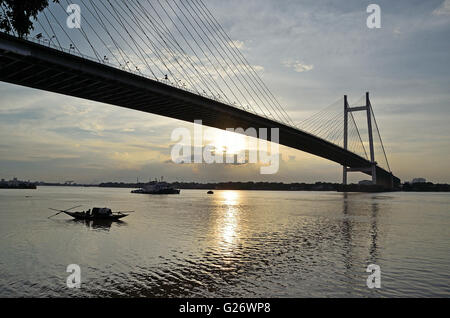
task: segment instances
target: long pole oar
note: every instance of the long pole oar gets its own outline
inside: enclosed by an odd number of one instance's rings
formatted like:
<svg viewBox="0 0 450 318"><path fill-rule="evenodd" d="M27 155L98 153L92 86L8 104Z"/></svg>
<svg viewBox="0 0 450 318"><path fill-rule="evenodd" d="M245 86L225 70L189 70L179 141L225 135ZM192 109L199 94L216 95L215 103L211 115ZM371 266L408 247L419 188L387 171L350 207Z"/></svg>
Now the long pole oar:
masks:
<svg viewBox="0 0 450 318"><path fill-rule="evenodd" d="M76 206L65 210L61 210L50 208L49 208L50 210L59 211L59 212L53 215L48 217L49 218L53 217L61 213L66 212L73 209L82 206L80 205L78 206Z"/></svg>
<svg viewBox="0 0 450 318"><path fill-rule="evenodd" d="M132 213L136 211L118 211L113 213L119 214Z"/></svg>
<svg viewBox="0 0 450 318"><path fill-rule="evenodd" d="M65 211L61 211L57 213L48 217L48 219L49 219L59 214L64 212ZM52 208L52 210L53 210L53 209Z"/></svg>

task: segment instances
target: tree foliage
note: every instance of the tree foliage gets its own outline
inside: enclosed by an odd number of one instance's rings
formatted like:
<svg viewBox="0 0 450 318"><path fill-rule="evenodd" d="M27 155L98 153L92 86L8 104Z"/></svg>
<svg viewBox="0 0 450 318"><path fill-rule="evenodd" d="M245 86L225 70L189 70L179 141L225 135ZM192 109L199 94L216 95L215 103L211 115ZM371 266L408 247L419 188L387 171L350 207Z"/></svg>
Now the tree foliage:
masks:
<svg viewBox="0 0 450 318"><path fill-rule="evenodd" d="M9 33L13 30L17 31L18 36L22 38L30 33L34 29L32 19L36 19L37 15L49 5L48 0L0 0L0 30L3 30ZM52 1L58 3L60 0L54 0Z"/></svg>

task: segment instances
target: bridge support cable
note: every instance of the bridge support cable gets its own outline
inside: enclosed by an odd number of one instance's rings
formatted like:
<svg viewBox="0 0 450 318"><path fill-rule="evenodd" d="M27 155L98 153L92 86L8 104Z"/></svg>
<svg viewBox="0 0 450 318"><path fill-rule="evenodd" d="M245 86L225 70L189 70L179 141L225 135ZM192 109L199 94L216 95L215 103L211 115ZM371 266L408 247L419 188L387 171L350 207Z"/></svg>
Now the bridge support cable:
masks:
<svg viewBox="0 0 450 318"><path fill-rule="evenodd" d="M109 0L106 1L109 3L113 12L110 11L107 5L103 2L100 2L106 10L113 18L122 28L126 33L133 43L139 53L138 55L133 47L125 40L130 48L131 48L136 57L140 58L141 62L146 64L145 51L131 33L135 34L136 31L127 21L116 9L110 2ZM153 51L165 69L170 73L173 78L177 78L175 76L165 62L158 50ZM143 42L151 51L151 49L141 37L142 44ZM130 27L132 31L129 30L125 24L125 23ZM109 20L108 21L112 26L113 24ZM128 60L127 63L128 65Z"/></svg>
<svg viewBox="0 0 450 318"><path fill-rule="evenodd" d="M132 35L130 31L124 23L121 22L125 19L116 18L118 17L106 7L104 9L100 9L92 0L89 0L90 6L81 0L85 10L85 16L87 10L98 24L106 33L110 38L116 51L120 56L122 61L120 61L111 49L109 44L105 43L104 38L98 35L96 28L92 26L89 17L82 19L88 25L100 41L103 46L116 61L121 68L125 68L132 72L135 70L130 68L131 64L140 74L144 75L136 63L134 63L135 58L131 58L127 52L118 42L119 38L129 48L140 61L141 65L146 65L146 67L156 80L158 78L147 61L150 61L160 72L162 78L166 73L153 61L156 59L150 58L145 58L144 53L144 48L140 46ZM121 32L117 29L122 27L127 33L134 44L135 48L123 37ZM93 46L82 27L80 31L91 46ZM106 63L105 59L101 59L100 54L96 52L95 54L99 62ZM118 24L113 23L107 16L107 12L115 20ZM149 41L144 41L141 36L141 43L145 44ZM159 53L155 46L152 52ZM64 16L66 13L60 2L60 6L64 11ZM51 7L45 10L51 13ZM116 35L111 34L112 30L116 32ZM162 59L162 57L157 55L158 59ZM73 40L69 39L72 45ZM75 44L73 45L77 47L79 47Z"/></svg>
<svg viewBox="0 0 450 318"><path fill-rule="evenodd" d="M132 71L129 64L131 62L136 67L137 67L130 58L126 51L119 45L115 37L111 33L109 27L105 23L100 15L104 13L96 7L94 3L90 2L95 13L95 14L91 11L90 7L82 0L83 6L84 6L100 26L106 33L110 38L115 48L121 57L122 62L113 54L108 44L105 43L105 39L99 36L95 29L86 17L84 20L93 31L99 39L108 52L111 53L114 58L118 63L118 66L123 69L127 69L130 71ZM104 54L99 54L98 58L100 63L106 63L105 54L103 60L100 56ZM113 30L119 33L119 37L122 35L115 28L112 24ZM79 29L82 34L84 32L83 27ZM65 12L64 7L60 4L62 10ZM69 2L66 0L67 4Z"/></svg>
<svg viewBox="0 0 450 318"><path fill-rule="evenodd" d="M263 107L269 114L269 115L283 123L287 124L288 123L287 119L280 115L274 107L264 99L263 95L257 92L247 78L247 74L243 74L242 67L235 62L229 50L229 45L223 45L223 41L214 31L212 26L203 14L198 8L194 8L194 2L186 2L180 1L180 3L190 15L212 45L226 65L226 68L231 70L232 74L239 82L245 91L250 97L255 105L263 106Z"/></svg>
<svg viewBox="0 0 450 318"><path fill-rule="evenodd" d="M378 164L375 160L375 154L373 133L372 124L376 120L372 120L373 112L370 101L369 95L368 91L365 96L365 106L360 106L358 105L353 107L349 107L347 100L347 96L345 96L344 109L344 121L346 122L344 130L344 149L348 149L347 139L349 135L348 127L349 117L356 128L356 136L360 142L358 145L362 145L363 151L367 159L367 153L364 146L360 133L353 115L354 112L364 112L366 115L367 124L368 140L369 147L370 153L370 167L366 167L354 168L350 170L348 169L347 165L343 164L343 185L347 184L347 172L352 171L361 171L366 172L369 170L372 177L372 184L377 184L377 168ZM381 139L378 128L377 127L378 135ZM391 176L391 184L392 182L392 174Z"/></svg>
<svg viewBox="0 0 450 318"><path fill-rule="evenodd" d="M174 34L167 25L156 8L148 1L150 7L158 19L154 18L150 11L137 0L135 0L140 9L144 14L159 36L165 38L172 46L179 54L178 58L183 61L186 60L186 65L190 64L193 70L196 74L199 81L203 87L196 85L197 89L203 96L208 94L205 90L209 91L211 97L220 95L219 93L220 87L212 75L194 50L185 36L178 26L173 20L171 16L164 9L164 12L194 55L192 58L190 55L177 39ZM228 97L224 95L228 103L232 104ZM164 34L168 34L167 38ZM194 60L194 56L198 60Z"/></svg>
<svg viewBox="0 0 450 318"><path fill-rule="evenodd" d="M342 114L342 102L346 100L342 98L327 107L309 117L301 122L297 126L302 130L312 134L348 150L364 158L368 158L364 143L361 137L360 130L355 120L352 112L347 112L347 121ZM347 134L343 133L347 130Z"/></svg>
<svg viewBox="0 0 450 318"><path fill-rule="evenodd" d="M132 15L131 17L126 10L118 2L117 5L123 12L128 18L128 19L116 10L112 4L108 1L114 11L119 17L122 21L132 21L143 34L147 39L151 46L151 48L139 33L135 30L131 24L127 22L127 25L131 28L134 33L132 34L137 34L142 43L146 45L148 49L156 53L164 66L170 73L175 83L171 83L174 85L178 85L179 81L183 81L188 82L193 86L193 83L188 75L184 73L184 69L185 68L181 67L181 71L174 65L171 58L167 56L164 52L158 52L158 48L154 42L150 38L143 28L142 29L142 24L138 23L138 19L133 10L131 10L125 2L125 5ZM141 54L145 56L145 50L139 45L135 44L141 52ZM175 75L172 71L172 69L177 71L178 75ZM130 35L134 42L136 43L132 35ZM176 58L174 62L177 62ZM123 27L125 27L122 22ZM146 60L144 56L143 59Z"/></svg>
<svg viewBox="0 0 450 318"><path fill-rule="evenodd" d="M136 73L179 88L184 88L204 96L253 113L292 127L296 127L293 121L258 74L212 14L203 1L193 0L189 2L160 0L143 2L136 0L123 1L117 0L96 1L90 0L81 0L83 19L82 27L70 30L65 27L65 19L60 19L62 10L65 17L72 15L63 6L71 4L68 0L51 3L36 19L41 32L27 38L40 43L45 42L64 51L78 55L83 58L93 59L100 63L113 65L129 72ZM6 17L5 7L2 3L1 10ZM11 24L11 33L16 32ZM186 43L182 45L179 41L183 39ZM167 16L163 20L161 13ZM180 34L175 35L174 30Z"/></svg>
<svg viewBox="0 0 450 318"><path fill-rule="evenodd" d="M43 14L53 34L56 35L56 33L52 26L52 25L49 20L46 14L45 13L44 11ZM61 44L59 40L56 36L54 36L59 46L61 47ZM49 35L49 42L52 38L51 35L50 37ZM44 28L45 33L48 35L47 31Z"/></svg>
<svg viewBox="0 0 450 318"><path fill-rule="evenodd" d="M41 22L37 19L36 22L38 23L42 30L48 38L49 44L52 45L52 44L58 47L62 47L60 43L59 44L59 39L54 35L50 35L47 31L46 29ZM56 44L53 44L53 39L57 40L56 41Z"/></svg>
<svg viewBox="0 0 450 318"><path fill-rule="evenodd" d="M121 59L123 61L121 62L112 51L107 43L105 43L103 38L99 36L95 29L91 24L87 18L86 21L96 35L107 49L110 54L117 62L119 66L127 65L126 61L130 59L125 51L119 44L110 32L108 28L103 21L96 6L89 0L90 5L91 4L93 11L91 11L90 7L85 4L83 0L81 0L83 4L92 16L100 26L106 33L111 40ZM109 61L108 55L104 55L102 63ZM149 68L150 71L155 78L157 77L151 68Z"/></svg>
<svg viewBox="0 0 450 318"><path fill-rule="evenodd" d="M355 141L357 145L357 147L361 147L363 152L364 152L364 156L367 160L368 158L368 156L359 130L355 120L352 112L351 111L350 115L352 126L356 132ZM359 152L355 152L358 153L359 155Z"/></svg>
<svg viewBox="0 0 450 318"><path fill-rule="evenodd" d="M217 42L219 46L223 49L227 57L244 80L248 86L263 104L267 107L266 103L268 104L281 121L287 123L291 124L286 116L281 112L279 110L276 104L269 100L252 78L252 77L246 70L246 65L241 62L237 59L235 54L231 47L231 43L227 43L221 33L210 19L203 9L199 7L195 1L191 1L186 3L197 16L209 32L214 38Z"/></svg>
<svg viewBox="0 0 450 318"><path fill-rule="evenodd" d="M152 45L153 50L157 49L156 45L158 45L167 51L162 53L162 54L173 68L179 72L180 79L175 77L176 85L183 85L187 82L193 90L199 93L195 84L192 79L192 77L181 64L177 56L164 39L162 39L162 43L158 37L159 36L155 36L151 29L149 29L145 23L142 23L142 21L132 9L131 6L132 3L130 1L130 7L125 1L124 4L130 13L131 13L132 17L126 12L121 5L119 1L116 1L118 5L130 19L133 22ZM154 43L149 36L148 33L152 35L157 43ZM169 57L167 57L165 53L168 53ZM179 67L181 71L178 70L178 66ZM172 62L174 60L175 64Z"/></svg>
<svg viewBox="0 0 450 318"><path fill-rule="evenodd" d="M227 82L226 82L221 74L214 65L209 57L205 52L184 22L176 12L176 10L168 3L169 7L179 21L187 32L188 35L192 38L196 45L207 59L209 63L225 84L233 97L234 97L236 102L240 103L234 92L230 88ZM163 6L159 0L157 0L158 3L163 10L175 26L177 25L172 18L169 13L167 9ZM198 55L198 54L192 47L187 39L183 36L188 45L194 53L199 61L203 61ZM211 79L215 82L214 77L209 73L208 68L203 62L201 62L207 74L209 74ZM221 94L231 103L228 97L218 84L217 87ZM181 33L183 33L178 27L177 26L177 30ZM220 97L219 95L215 98Z"/></svg>
<svg viewBox="0 0 450 318"><path fill-rule="evenodd" d="M185 16L183 12L187 12L194 22L198 27L198 29L191 23L194 30L200 30L204 37L204 38L198 33L197 33L200 37L205 45L213 55L215 59L220 65L222 69L226 74L227 78L228 77L239 92L242 97L244 98L248 105L252 104L251 103L246 95L242 91L239 85L234 81L233 82L233 77L237 78L242 86L242 82L239 76L236 76L235 69L231 67L220 51L216 45L211 39L207 32L205 32L205 26L202 27L194 16L189 8L182 2L179 3L184 7L185 10L182 10L178 5L176 1L173 2L186 18L188 21L192 20ZM255 100L251 94L245 86L243 86L250 98L250 99ZM213 48L217 52L220 58L217 58L213 51ZM205 37L212 46L212 47L204 42ZM269 110L269 115L273 116L272 115ZM231 75L228 70L231 70ZM224 64L226 65L222 65L222 61ZM258 107L262 107L258 105Z"/></svg>
<svg viewBox="0 0 450 318"><path fill-rule="evenodd" d="M325 134L322 138L326 140L334 143L340 146L342 146L340 137L339 139L335 138L338 136L342 137L342 134L344 122L343 122L341 113L339 115L332 120L326 127L325 125Z"/></svg>
<svg viewBox="0 0 450 318"><path fill-rule="evenodd" d="M101 58L97 51L92 44L92 43L89 39L89 38L83 29L84 28L81 28L79 29L84 38L87 42L91 48L94 54L97 58L100 62L101 60ZM64 11L65 11L64 8L60 2L58 2L58 3L63 10ZM49 12L53 15L51 11ZM42 12L45 14L45 11ZM70 13L65 12L68 14ZM51 28L51 25L50 26Z"/></svg>
<svg viewBox="0 0 450 318"><path fill-rule="evenodd" d="M125 66L129 68L127 61L133 61L123 49L112 35L101 18L99 11L100 11L91 0L89 2L94 10L96 15L94 15L87 5L86 7L92 15L106 32L118 51L122 59ZM141 58L146 67L154 78L158 78L156 74L145 58ZM150 60L154 66L161 74L164 73L156 63L151 59ZM105 45L108 49L114 58L118 61L114 53L109 50L109 46ZM136 65L134 65L135 69L142 74L141 69ZM105 58L108 59L106 55L105 54ZM102 39L102 43L104 43L103 41ZM124 55L126 58L125 60Z"/></svg>
<svg viewBox="0 0 450 318"><path fill-rule="evenodd" d="M219 95L216 88L214 88L215 82L213 81L210 85L201 73L194 61L177 40L172 32L167 26L157 11L152 8L158 18L157 19L137 0L135 5L133 0L129 2L130 6L133 6L138 14L143 18L143 20L148 22L158 37L171 52L173 52L174 59L181 61L186 68L191 71L196 80L193 87L190 88L196 91L200 94L205 94L200 85L204 86L211 96ZM144 22L143 26L147 26ZM135 7L139 5L139 8Z"/></svg>
<svg viewBox="0 0 450 318"><path fill-rule="evenodd" d="M134 1L130 1L126 6L131 11L131 7L136 10L136 13L147 23L144 23L140 20L143 27L156 38L160 46L168 51L174 61L183 69L185 74L191 83L192 89L198 92L198 94L202 94L200 86L197 84L204 85L211 95L212 96L216 96L220 95L214 86L210 86L199 71L197 67L190 56L186 53L173 34L161 18L158 12L154 10L158 17L161 23L151 15L149 11L138 2L134 5ZM229 104L230 102L227 96L224 96ZM187 74L187 70L190 70L190 74ZM192 77L197 80L192 81ZM147 27L147 24L152 27Z"/></svg>
<svg viewBox="0 0 450 318"><path fill-rule="evenodd" d="M305 131L318 136L321 138L334 143L342 146L340 139L342 137L335 138L335 136L338 136L338 131L342 131L343 122L342 117L342 112L340 106L342 102L342 98L337 101L331 104L317 113L309 117L301 122L296 126Z"/></svg>
<svg viewBox="0 0 450 318"><path fill-rule="evenodd" d="M145 31L142 32L147 39L147 42L128 21L134 22L138 28L142 29L140 24L136 22L136 19L129 16L125 9L118 4L121 10L127 15L129 19L126 19L112 4L109 0L108 0L111 10L103 3L104 8L125 31L128 35L139 53L142 62L148 65L147 60L150 60L154 64L161 74L161 78L165 78L165 74L170 74L171 79L175 81L172 85L178 85L178 78L182 78L185 82L190 82L190 78L183 76L168 57L163 54L154 42L150 39ZM147 55L151 52L153 53L161 65L158 65L153 58ZM143 48L139 43L139 42L146 46L148 49ZM134 35L138 36L139 40L134 39ZM171 70L178 71L178 75L177 75ZM161 70L162 66L166 71ZM135 16L133 11L130 12ZM171 67L168 67L170 63ZM132 51L136 54L134 50Z"/></svg>
<svg viewBox="0 0 450 318"><path fill-rule="evenodd" d="M362 121L355 119L356 114L362 114L362 112L355 112L354 109L356 109L362 104L365 99L365 94L359 99L350 105L347 100L347 109L353 109L353 111L347 111L347 117L349 133L350 137L348 146L349 150L359 155L364 158L368 159L368 156L364 142L361 136L361 130L358 122ZM367 122L365 117L364 119L363 125L368 123ZM346 116L344 114L344 121Z"/></svg>
<svg viewBox="0 0 450 318"><path fill-rule="evenodd" d="M172 44L173 35L171 38L163 36L164 32L157 21L147 13L139 2L136 4L142 7L137 9L134 0L124 4L135 18L135 23L139 25L144 35L148 38L148 34L152 35L160 46L165 48L169 53L171 57L178 65L182 70L183 74L186 76L185 79L190 84L189 88L197 92L197 94L201 94L201 89L197 83L200 83L205 86L212 95L215 95L205 80L199 75L198 71L192 63L190 67L186 62L186 54L178 50L177 46ZM185 83L181 83L182 87L186 85Z"/></svg>
<svg viewBox="0 0 450 318"><path fill-rule="evenodd" d="M229 43L236 55L242 63L244 67L252 76L252 77L260 86L274 105L278 105L279 109L284 113L291 125L295 127L295 124L287 113L273 94L264 82L259 75L247 60L240 50L238 49L233 41L210 11L202 0L194 0L193 3L195 3L199 6L203 8L203 12L207 15L216 27L218 31L218 34L221 34L225 40Z"/></svg>
<svg viewBox="0 0 450 318"><path fill-rule="evenodd" d="M199 93L198 89L192 80L192 76L186 72L185 68L181 64L177 56L171 48L167 43L163 37L161 43L160 39L147 27L146 23L142 23L142 22L135 12L131 7L132 2L130 2L130 7L125 1L124 4L128 11L131 13L132 17L128 14L126 10L120 5L120 1L116 1L118 7L126 14L130 21L134 21L133 22L152 45L151 49L157 52L158 48L150 38L147 33L149 33L154 37L157 44L162 52L158 55L163 57L162 61L166 60L168 64L164 64L169 71L172 69L178 73L178 75L172 75L175 73L171 72L173 79L172 85L178 86L182 86L186 83L189 83L193 90ZM140 37L144 43L146 42ZM138 32L135 33L139 34Z"/></svg>
<svg viewBox="0 0 450 318"><path fill-rule="evenodd" d="M211 32L206 24L202 20L199 16L198 13L194 11L188 2L190 9L181 1L180 3L186 10L192 18L195 23L199 28L211 44L215 51L219 54L220 58L219 60L224 62L225 66L220 65L227 73L228 78L232 81L241 94L246 100L249 105L253 103L259 107L260 109L264 113L260 104L256 102L256 100L253 95L249 90L247 86L242 82L241 77L246 81L246 77L237 76L236 71L239 71L239 67L235 65L231 66L227 60L224 55L229 59L227 52L221 47L220 42L217 46L211 39L212 38L218 42L215 36ZM256 94L257 97L263 105L266 112L275 119L275 118L270 110L260 98L258 94ZM247 96L243 93L239 86L232 78L236 78L247 94L250 97L251 101L247 101ZM228 70L231 70L232 75L228 73ZM194 16L191 12L191 10L194 12ZM234 64L232 60L230 64ZM211 36L211 38L208 34L208 32ZM203 26L200 25L202 22ZM198 19L200 23L196 20ZM205 29L208 31L206 33ZM178 6L178 5L174 2Z"/></svg>
<svg viewBox="0 0 450 318"><path fill-rule="evenodd" d="M60 22L59 21L55 16L51 10L48 10L48 11L51 15L55 21L57 25L58 25L65 35L69 40L70 41L69 50L72 49L76 50L81 56L82 54L75 42L72 39L66 31L64 26L61 26ZM47 18L47 20L50 26L51 24L50 22ZM45 12L42 13L45 15Z"/></svg>
<svg viewBox="0 0 450 318"><path fill-rule="evenodd" d="M386 153L385 148L383 143L378 125L376 119L371 103L369 103L370 110L372 115L373 121L375 125L377 133L381 147L383 152L387 167L389 172L392 172L389 163Z"/></svg>
<svg viewBox="0 0 450 318"><path fill-rule="evenodd" d="M118 44L111 35L109 31L106 27L102 21L98 20L93 11L91 11L90 7L85 4L84 0L80 0L88 11L105 31L111 39L113 44L120 56L121 60L116 56L110 47L105 41L98 33L91 23L90 23L89 19L85 19L85 23L87 23L90 28L95 35L103 45L109 53L116 61L120 65L124 64L125 66L127 60L124 56L124 51ZM104 64L107 60L107 55L104 55L104 58L100 60ZM148 67L151 73L156 77L152 69ZM97 13L96 8L92 9ZM66 0L67 4L69 2Z"/></svg>
<svg viewBox="0 0 450 318"><path fill-rule="evenodd" d="M235 99L243 106L256 111L252 105L248 99L246 95L243 94L240 88L232 78L226 68L222 63L223 59L222 57L219 59L210 46L205 42L205 37L200 34L199 30L203 30L200 26L197 29L192 22L184 12L178 5L176 1L168 0L170 1L165 0L166 3L172 10L176 15L180 22L184 25L185 24L180 17L172 7L172 2L180 12L190 26L194 31L208 51L209 51L210 55L206 52L193 36L192 37L199 47L202 52L216 72L222 80ZM232 84L238 91L244 100L245 104L238 98L234 91L230 86L226 80L225 76L229 78ZM263 115L264 116L269 118L267 115L259 105L257 105L260 109ZM216 63L218 64L224 73L223 75L218 69ZM211 62L210 56L211 55L217 63ZM192 33L189 31L190 35Z"/></svg>
<svg viewBox="0 0 450 318"><path fill-rule="evenodd" d="M48 11L57 25L58 25L69 40L70 42L69 46L69 50L73 49L72 48L77 50L79 54L82 54L80 50L76 44L66 31L65 32L64 26L61 25L60 22L53 13L51 9L46 10ZM50 28L53 34L53 36L49 37L49 41L51 41L54 37L58 43L59 46L62 47L59 39L57 36L52 24L47 16L46 11L45 9L42 13ZM83 37L86 41L97 59L97 60L101 61L100 57L97 51L92 44L84 30L80 28L80 32ZM62 14L66 15L67 13L60 3L59 4L62 9L64 13ZM47 29L46 31L44 28L44 32L48 35ZM39 24L42 26L41 22Z"/></svg>
<svg viewBox="0 0 450 318"><path fill-rule="evenodd" d="M203 38L199 34L195 27L194 27L190 21L183 12L179 9L181 13L186 19L187 23L183 22L183 20L177 12L169 1L165 1L166 4L174 14L178 20L183 26L195 43L202 53L204 57L208 60L209 65L214 69L216 75L218 75L229 91L235 100L242 106L244 106L226 80L222 74L218 69L215 64L211 59L209 54L206 53L202 46L188 27L187 24L188 23L200 39L201 42L207 47L211 54L217 61L217 57L213 54L211 50L206 44ZM161 0L157 0L159 4L163 7L160 1ZM255 111L252 106L251 108L254 112ZM226 96L224 92L221 90L224 95ZM247 100L248 105L250 106Z"/></svg>
<svg viewBox="0 0 450 318"><path fill-rule="evenodd" d="M311 133L315 133L319 130L324 126L326 122L330 121L333 117L342 113L339 109L343 98L341 98L318 112L307 118L295 125L295 126L304 131Z"/></svg>

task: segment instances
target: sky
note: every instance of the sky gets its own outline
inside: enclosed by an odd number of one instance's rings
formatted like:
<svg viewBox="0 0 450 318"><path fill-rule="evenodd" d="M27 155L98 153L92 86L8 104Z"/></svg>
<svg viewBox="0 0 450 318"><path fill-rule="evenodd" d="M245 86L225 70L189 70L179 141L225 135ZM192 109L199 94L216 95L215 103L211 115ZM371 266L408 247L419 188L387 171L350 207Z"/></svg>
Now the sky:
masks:
<svg viewBox="0 0 450 318"><path fill-rule="evenodd" d="M381 9L381 29L369 29L366 24L368 5L375 1L227 0L206 0L208 7L292 118L296 124L348 94L350 102L357 101L368 90L371 95L371 100L393 173L405 182L419 176L434 182L450 182L450 24L450 0L414 1L376 1ZM176 164L171 161L172 130L183 127L193 130L193 125L172 119L118 107L4 83L0 83L0 177L62 182L72 180L82 183L96 183L106 181L144 181L163 176L165 180L180 181L216 182L220 181L341 182L342 168L337 164L315 156L281 146L281 161L278 173L271 175L261 175L258 164L232 165L228 164ZM205 127L207 138L214 142L220 139L221 132ZM368 178L364 175L356 173L351 176L351 182Z"/></svg>

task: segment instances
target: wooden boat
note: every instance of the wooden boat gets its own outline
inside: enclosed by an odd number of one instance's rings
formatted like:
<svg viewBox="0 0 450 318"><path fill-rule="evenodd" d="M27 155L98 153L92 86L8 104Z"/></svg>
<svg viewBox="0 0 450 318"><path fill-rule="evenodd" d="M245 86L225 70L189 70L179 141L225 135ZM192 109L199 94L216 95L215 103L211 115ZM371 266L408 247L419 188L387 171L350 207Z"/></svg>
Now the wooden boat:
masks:
<svg viewBox="0 0 450 318"><path fill-rule="evenodd" d="M61 213L64 213L78 220L107 220L116 221L129 215L127 214L135 211L125 211L113 212L108 208L99 208L95 207L91 210L78 212L70 212L68 211L77 207L74 207L66 210L59 210L50 208L51 210L60 211L53 216L57 215Z"/></svg>

